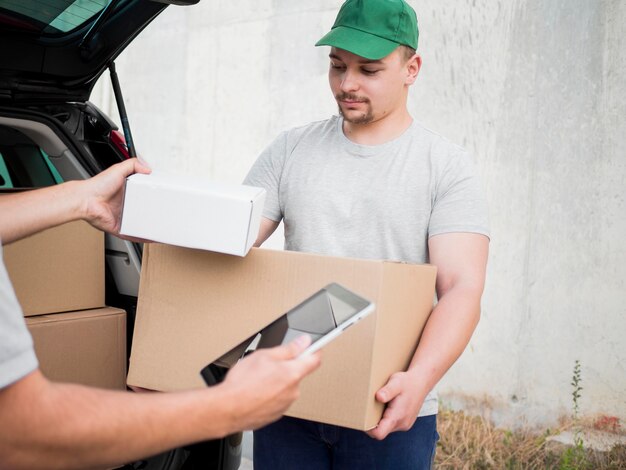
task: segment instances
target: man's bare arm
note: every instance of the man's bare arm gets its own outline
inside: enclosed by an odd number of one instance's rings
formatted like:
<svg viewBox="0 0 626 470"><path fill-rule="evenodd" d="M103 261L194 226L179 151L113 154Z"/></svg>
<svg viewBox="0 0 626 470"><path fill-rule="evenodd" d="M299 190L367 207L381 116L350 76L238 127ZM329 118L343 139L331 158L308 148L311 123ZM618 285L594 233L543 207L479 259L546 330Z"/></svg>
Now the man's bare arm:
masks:
<svg viewBox="0 0 626 470"><path fill-rule="evenodd" d="M274 232L280 223L264 217L262 217L258 236L254 244L255 247L260 247Z"/></svg>
<svg viewBox="0 0 626 470"><path fill-rule="evenodd" d="M146 173L150 170L135 159L131 159L114 166L90 179L83 181L73 181L41 189L0 196L0 240L5 245L38 232L73 220L84 219L95 227L114 234L119 232L121 210L123 202L124 185L126 177L136 172Z"/></svg>
<svg viewBox="0 0 626 470"><path fill-rule="evenodd" d="M279 418L298 395L298 385L301 379L319 365L319 355L294 359L309 344L310 338L286 346L257 352L242 361L230 371L223 383L214 387L186 392L139 394L117 391L108 391L82 386L48 382L38 370L0 391L0 469L41 469L108 468L193 442L222 437L234 432L258 427Z"/></svg>
<svg viewBox="0 0 626 470"><path fill-rule="evenodd" d="M368 433L373 437L381 440L393 431L410 429L417 417L426 396L454 363L465 349L479 320L480 314L480 301L484 287L489 241L487 237L479 234L463 233L452 233L434 236L429 239L430 262L438 267L436 288L438 296L438 302L426 324L416 352L407 371L392 375L387 384L376 393L377 400L389 404L377 428Z"/></svg>

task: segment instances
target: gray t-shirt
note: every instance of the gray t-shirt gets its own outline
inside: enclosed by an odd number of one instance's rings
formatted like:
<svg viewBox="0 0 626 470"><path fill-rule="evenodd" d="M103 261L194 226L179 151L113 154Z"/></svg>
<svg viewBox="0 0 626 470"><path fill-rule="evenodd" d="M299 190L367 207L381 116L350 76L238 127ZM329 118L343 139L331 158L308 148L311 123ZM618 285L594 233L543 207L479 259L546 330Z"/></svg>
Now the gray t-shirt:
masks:
<svg viewBox="0 0 626 470"><path fill-rule="evenodd" d="M268 191L263 216L275 221L283 220L285 228L285 249L338 256L422 263L428 262L428 238L433 235L455 232L468 232L489 235L487 207L471 157L466 151L415 122L399 137L382 145L370 146L355 144L345 137L342 129L343 119L335 116L328 120L317 122L282 133L261 155L248 174L244 184L262 187ZM437 413L436 394L430 392L419 416Z"/></svg>
<svg viewBox="0 0 626 470"><path fill-rule="evenodd" d="M3 262L2 249L0 244L0 388L3 388L17 381L36 369L38 364L33 347L32 338L26 327L20 306L16 297Z"/></svg>

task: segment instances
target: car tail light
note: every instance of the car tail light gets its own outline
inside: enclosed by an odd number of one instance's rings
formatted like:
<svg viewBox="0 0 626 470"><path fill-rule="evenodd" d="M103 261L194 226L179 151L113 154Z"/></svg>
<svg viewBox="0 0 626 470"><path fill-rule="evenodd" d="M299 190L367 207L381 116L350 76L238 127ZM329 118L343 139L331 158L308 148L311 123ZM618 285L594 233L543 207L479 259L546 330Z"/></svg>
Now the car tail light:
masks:
<svg viewBox="0 0 626 470"><path fill-rule="evenodd" d="M129 159L130 157L124 136L121 132L117 130L113 130L110 134L110 140L113 145L119 150L125 159Z"/></svg>

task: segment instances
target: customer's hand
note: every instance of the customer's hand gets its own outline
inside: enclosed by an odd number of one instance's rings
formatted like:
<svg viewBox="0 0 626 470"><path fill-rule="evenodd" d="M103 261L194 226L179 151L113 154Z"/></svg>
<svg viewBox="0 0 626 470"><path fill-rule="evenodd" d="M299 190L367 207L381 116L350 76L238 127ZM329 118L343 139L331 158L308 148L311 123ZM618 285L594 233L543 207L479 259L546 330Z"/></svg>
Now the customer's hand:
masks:
<svg viewBox="0 0 626 470"><path fill-rule="evenodd" d="M135 173L150 173L150 169L134 158L112 166L103 172L81 183L82 209L82 218L98 229L114 234L118 234L121 222L121 212L126 178Z"/></svg>
<svg viewBox="0 0 626 470"><path fill-rule="evenodd" d="M231 400L233 404L232 414L234 419L233 430L250 429L255 429L278 419L299 396L299 384L304 377L314 371L320 365L320 352L298 359L299 354L307 348L311 341L309 336L303 335L287 345L275 348L258 350L245 358L229 371L223 383L217 386L228 390L229 396L239 397L235 400Z"/></svg>

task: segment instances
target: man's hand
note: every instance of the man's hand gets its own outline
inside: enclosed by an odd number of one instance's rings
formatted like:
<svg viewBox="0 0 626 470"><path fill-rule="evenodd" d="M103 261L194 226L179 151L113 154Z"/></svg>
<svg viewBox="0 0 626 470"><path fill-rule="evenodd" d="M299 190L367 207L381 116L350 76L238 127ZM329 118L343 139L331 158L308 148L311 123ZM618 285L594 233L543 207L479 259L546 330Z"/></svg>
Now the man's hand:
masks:
<svg viewBox="0 0 626 470"><path fill-rule="evenodd" d="M118 234L120 229L121 219L120 220L126 178L134 173L150 173L150 169L134 158L112 166L105 171L81 183L81 188L83 196L82 218L98 229L114 234Z"/></svg>
<svg viewBox="0 0 626 470"><path fill-rule="evenodd" d="M299 354L307 348L311 341L310 337L303 335L285 346L257 351L245 358L229 371L223 383L216 386L228 391L228 396L233 397L231 413L233 430L250 429L255 429L278 419L299 396L299 384L304 377L314 371L320 365L320 352L298 359Z"/></svg>
<svg viewBox="0 0 626 470"><path fill-rule="evenodd" d="M416 420L423 402L425 398L425 394L416 386L416 378L410 371L396 373L392 375L386 385L379 389L376 394L376 400L387 405L385 411L377 427L367 432L369 436L375 439L381 440L391 433L397 431L407 431L412 427Z"/></svg>

